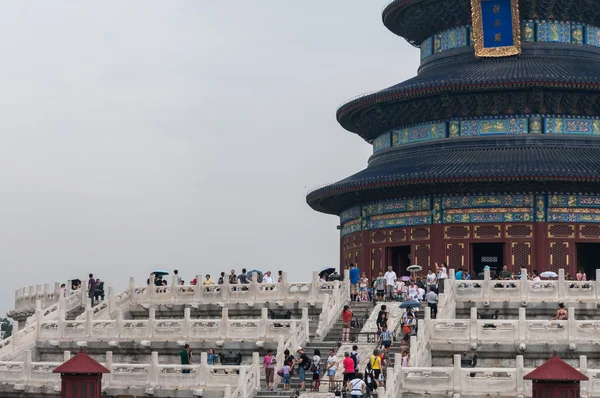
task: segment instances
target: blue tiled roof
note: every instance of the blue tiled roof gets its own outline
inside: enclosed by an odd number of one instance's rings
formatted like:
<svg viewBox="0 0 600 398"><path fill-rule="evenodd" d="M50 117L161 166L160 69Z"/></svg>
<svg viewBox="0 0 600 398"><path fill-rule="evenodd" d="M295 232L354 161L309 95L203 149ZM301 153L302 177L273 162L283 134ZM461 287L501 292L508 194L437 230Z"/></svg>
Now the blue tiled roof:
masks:
<svg viewBox="0 0 600 398"><path fill-rule="evenodd" d="M373 190L394 188L400 192L408 186L454 182L483 181L554 181L573 180L597 182L600 191L600 138L537 137L515 138L467 139L461 138L450 140L446 143L418 144L398 150L389 150L379 156L374 157L369 167L359 173L333 184L310 193L306 199L315 210L336 213L336 198L345 195L355 195ZM467 142L473 145L462 145Z"/></svg>
<svg viewBox="0 0 600 398"><path fill-rule="evenodd" d="M536 56L526 56L497 59L477 59L473 57L466 61L434 67L413 78L375 93L360 97L345 104L337 110L337 119L343 127L370 140L387 129L399 126L393 125L405 116L398 114L395 104L406 101L435 96L470 93L497 92L501 90L507 95L520 90L535 88L574 90L592 92L600 92L600 52L597 59L570 57ZM547 113L556 113L555 109L550 109ZM551 53L552 49L541 50Z"/></svg>

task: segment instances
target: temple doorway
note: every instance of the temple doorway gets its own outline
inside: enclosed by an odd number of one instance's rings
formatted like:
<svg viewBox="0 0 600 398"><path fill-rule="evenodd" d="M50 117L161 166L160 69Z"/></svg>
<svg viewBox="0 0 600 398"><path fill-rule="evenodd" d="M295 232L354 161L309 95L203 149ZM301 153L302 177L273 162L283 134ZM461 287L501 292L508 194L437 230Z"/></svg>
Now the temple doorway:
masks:
<svg viewBox="0 0 600 398"><path fill-rule="evenodd" d="M595 279L596 275L596 268L599 267L600 249L600 243L589 243L576 243L577 257L577 264L578 268L583 268L588 280ZM573 270L573 278L578 271L579 270Z"/></svg>
<svg viewBox="0 0 600 398"><path fill-rule="evenodd" d="M390 258L392 267L394 271L398 277L405 276L409 276L409 272L405 269L410 266L411 250L411 246L398 246L387 248L390 252Z"/></svg>
<svg viewBox="0 0 600 398"><path fill-rule="evenodd" d="M490 267L490 275L494 274L498 275L501 270L504 263L504 243L474 243L472 246L472 259L473 273L471 276L472 279L476 279L477 275L481 272L486 265Z"/></svg>

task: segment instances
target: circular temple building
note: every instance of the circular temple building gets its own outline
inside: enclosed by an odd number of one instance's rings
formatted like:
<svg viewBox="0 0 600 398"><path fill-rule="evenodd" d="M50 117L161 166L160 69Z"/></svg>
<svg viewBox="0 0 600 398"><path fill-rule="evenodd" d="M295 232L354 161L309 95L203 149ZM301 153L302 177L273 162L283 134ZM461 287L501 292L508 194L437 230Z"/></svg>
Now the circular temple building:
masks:
<svg viewBox="0 0 600 398"><path fill-rule="evenodd" d="M417 77L345 103L337 111L337 120L347 130L360 136L374 147L367 168L347 178L309 193L306 201L315 210L340 217L342 269L352 262L372 276L391 265L399 275L407 275L406 267L413 264L433 267L434 262L446 262L450 268L463 267L476 275L486 264L495 269L506 265L513 271L523 268L557 272L560 267L573 275L578 267L585 269L588 278L594 278L600 252L600 43L600 0L393 0L383 11L383 23L389 30L420 49L421 59Z"/></svg>

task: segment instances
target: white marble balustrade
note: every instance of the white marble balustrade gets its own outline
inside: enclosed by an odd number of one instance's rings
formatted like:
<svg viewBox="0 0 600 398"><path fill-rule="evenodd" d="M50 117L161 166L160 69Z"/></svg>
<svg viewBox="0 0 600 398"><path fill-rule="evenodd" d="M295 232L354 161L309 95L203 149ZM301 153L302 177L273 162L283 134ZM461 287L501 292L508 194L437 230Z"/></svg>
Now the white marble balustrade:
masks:
<svg viewBox="0 0 600 398"><path fill-rule="evenodd" d="M471 308L471 319L431 319L427 311L419 333L427 333L427 341L437 343L468 343L472 344L501 343L511 344L522 343L575 344L579 343L600 344L600 320L575 320L575 308L568 308L569 315L568 320L526 320L526 308L519 308L519 320L499 320L477 319L478 313L476 308Z"/></svg>
<svg viewBox="0 0 600 398"><path fill-rule="evenodd" d="M596 270L595 281L575 281L565 280L564 269L559 269L557 280L548 280L534 281L525 279L515 280L491 280L489 270L484 270L484 280L478 280L458 281L454 279L455 273L451 271L445 286L445 295L454 295L454 301L466 301L483 302L492 300L518 302L540 302L544 301L565 302L583 301L594 302L600 300L600 269ZM521 274L526 275L528 270L522 269ZM449 283L455 289L447 289Z"/></svg>
<svg viewBox="0 0 600 398"><path fill-rule="evenodd" d="M245 398L260 388L260 370L258 353L253 353L252 365L238 366L218 366L208 365L206 352L201 354L200 365L168 365L158 363L158 352L152 352L150 363L144 364L125 364L112 362L112 352L108 351L106 355L106 361L104 365L110 370L109 374L104 375L102 385L104 390L112 388L118 389L127 387L144 389L149 388L174 389L193 389L206 388L222 389L225 385L230 389L241 388L246 393ZM26 351L22 361L8 362L0 362L0 383L34 386L56 386L56 390L60 391L60 375L52 372L56 367L60 366L61 362L31 362L31 351ZM65 361L71 357L68 350L65 354ZM189 370L189 373L183 373L182 370Z"/></svg>
<svg viewBox="0 0 600 398"><path fill-rule="evenodd" d="M229 319L227 308L223 308L221 319L194 319L190 317L191 308L184 308L184 317L180 319L156 319L154 309L150 309L148 319L130 320L123 319L122 310L117 310L117 316L115 320L94 320L92 308L87 308L85 320L65 320L63 312L58 320L42 321L39 326L37 340L72 341L76 339L93 341L104 340L124 341L139 340L164 341L182 340L191 341L239 339L248 340L276 339L280 336L288 337L292 331L301 327L308 331L308 308L302 308L302 319L294 320L274 320L268 318L268 308L261 309L261 318L239 319Z"/></svg>
<svg viewBox="0 0 600 398"><path fill-rule="evenodd" d="M396 398L399 392L404 392L447 395L460 394L471 396L481 396L496 395L522 397L531 397L532 381L523 380L523 377L534 369L523 367L523 356L516 356L516 368L461 368L461 355L454 355L454 367L411 367L403 368L399 366L387 369L387 384L384 398ZM591 379L581 383L582 397L600 397L600 370L587 369L587 356L580 356L580 363L579 370ZM401 363L398 355L395 363Z"/></svg>

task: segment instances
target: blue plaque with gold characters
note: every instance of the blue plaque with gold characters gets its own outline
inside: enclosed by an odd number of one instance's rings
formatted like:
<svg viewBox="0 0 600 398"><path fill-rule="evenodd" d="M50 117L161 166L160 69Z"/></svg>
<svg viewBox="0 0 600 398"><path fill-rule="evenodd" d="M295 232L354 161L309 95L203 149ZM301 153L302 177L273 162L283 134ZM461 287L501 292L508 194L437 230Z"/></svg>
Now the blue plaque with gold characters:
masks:
<svg viewBox="0 0 600 398"><path fill-rule="evenodd" d="M473 28L473 38L476 57L501 57L521 54L521 31L519 12L519 5L518 0L471 0Z"/></svg>

